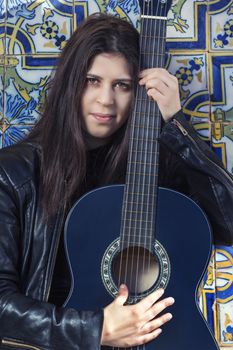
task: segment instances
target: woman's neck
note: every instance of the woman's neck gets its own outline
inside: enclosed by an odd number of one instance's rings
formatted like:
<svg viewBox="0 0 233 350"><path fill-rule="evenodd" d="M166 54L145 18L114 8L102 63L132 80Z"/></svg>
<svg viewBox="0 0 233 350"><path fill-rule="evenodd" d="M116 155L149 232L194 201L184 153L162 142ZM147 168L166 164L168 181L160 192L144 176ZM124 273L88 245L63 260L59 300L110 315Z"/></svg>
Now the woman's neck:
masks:
<svg viewBox="0 0 233 350"><path fill-rule="evenodd" d="M109 143L111 139L110 137L106 138L100 138L94 137L90 135L85 132L84 137L86 146L88 150L90 150L98 148L105 145Z"/></svg>

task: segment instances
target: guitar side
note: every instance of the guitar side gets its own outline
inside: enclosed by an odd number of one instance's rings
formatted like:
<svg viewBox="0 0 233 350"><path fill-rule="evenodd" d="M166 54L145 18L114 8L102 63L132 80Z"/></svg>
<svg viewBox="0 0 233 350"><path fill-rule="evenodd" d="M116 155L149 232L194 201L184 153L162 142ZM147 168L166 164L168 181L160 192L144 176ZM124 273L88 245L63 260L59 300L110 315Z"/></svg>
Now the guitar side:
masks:
<svg viewBox="0 0 233 350"><path fill-rule="evenodd" d="M176 302L170 309L173 315L173 319L163 327L163 332L157 339L143 347L132 348L136 350L144 349L149 350L155 349L160 350L219 350L218 346L210 330L199 309L197 302L197 288L207 266L211 252L211 236L209 224L201 209L191 200L185 196L172 190L159 188L158 193L158 200L156 230L156 238L166 250L170 263L170 277L164 295L174 297ZM102 308L113 301L113 297L106 289L102 278L107 272L108 268L103 261L103 256L112 244L119 236L124 188L123 184L105 187L92 191L81 198L74 206L68 215L65 227L65 248L72 276L72 286L65 306L74 308L78 310L93 310ZM110 291L114 291L114 287L109 286ZM105 283L111 283L111 279ZM109 349L107 346L101 349Z"/></svg>

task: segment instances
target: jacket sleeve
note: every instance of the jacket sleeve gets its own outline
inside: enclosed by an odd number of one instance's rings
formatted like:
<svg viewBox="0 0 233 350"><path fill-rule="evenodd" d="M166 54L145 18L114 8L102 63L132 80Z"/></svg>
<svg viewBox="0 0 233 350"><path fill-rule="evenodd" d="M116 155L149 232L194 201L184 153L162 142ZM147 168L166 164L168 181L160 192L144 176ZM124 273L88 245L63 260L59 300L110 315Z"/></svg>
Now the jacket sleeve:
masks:
<svg viewBox="0 0 233 350"><path fill-rule="evenodd" d="M215 244L229 245L233 245L233 216L232 212L233 202L233 176L227 172L219 158L214 153L204 141L200 139L193 127L186 120L181 110L169 122L164 125L160 136L161 148L167 151L162 155L168 160L161 160L165 165L162 172L166 174L168 184L175 189L186 194L196 201L199 206L204 210L211 224L213 233L213 240Z"/></svg>
<svg viewBox="0 0 233 350"><path fill-rule="evenodd" d="M54 349L78 350L80 349L91 350L100 349L100 340L102 328L103 316L102 310L98 311L85 311L79 312L73 309L59 308L49 303L38 301L24 294L23 289L23 282L20 275L22 260L21 234L17 192L2 168L0 168L0 349Z"/></svg>

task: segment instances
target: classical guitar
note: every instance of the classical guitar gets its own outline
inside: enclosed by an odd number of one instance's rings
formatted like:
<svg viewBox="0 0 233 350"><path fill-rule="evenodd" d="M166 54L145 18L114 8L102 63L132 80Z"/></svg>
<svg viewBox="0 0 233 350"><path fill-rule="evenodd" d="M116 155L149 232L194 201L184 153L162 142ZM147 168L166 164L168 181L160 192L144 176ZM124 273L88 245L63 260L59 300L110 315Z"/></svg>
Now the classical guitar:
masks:
<svg viewBox="0 0 233 350"><path fill-rule="evenodd" d="M138 87L132 121L127 170L125 185L108 186L91 191L76 202L68 215L65 226L65 248L72 276L72 285L65 306L83 310L99 309L110 303L117 294L119 285L124 282L131 292L127 303L135 303L159 287L165 288L165 295L173 296L177 302L172 307L173 320L164 326L163 333L155 340L145 345L130 348L136 350L217 350L218 347L198 307L197 296L198 287L210 257L211 247L211 234L208 222L201 209L190 199L184 195L169 189L158 188L158 161L159 149L157 140L160 132L160 117L158 107L148 98L144 87ZM140 41L141 47L141 68L160 67L164 66L166 23L167 14L172 1L160 0L140 0L142 16ZM108 346L101 349L110 349Z"/></svg>

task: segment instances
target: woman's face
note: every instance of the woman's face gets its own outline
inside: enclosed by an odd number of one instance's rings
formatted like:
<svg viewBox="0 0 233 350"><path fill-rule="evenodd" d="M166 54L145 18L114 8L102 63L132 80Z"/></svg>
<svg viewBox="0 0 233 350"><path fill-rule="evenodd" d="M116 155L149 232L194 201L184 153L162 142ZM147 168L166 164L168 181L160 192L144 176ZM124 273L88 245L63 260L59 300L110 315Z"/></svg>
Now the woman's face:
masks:
<svg viewBox="0 0 233 350"><path fill-rule="evenodd" d="M133 96L133 84L126 59L120 55L103 53L105 54L100 54L95 57L91 66L87 73L85 90L84 90L81 101L83 124L83 129L85 130L87 139L87 144L89 148L94 148L106 143L110 138L124 123L127 120L131 103Z"/></svg>

